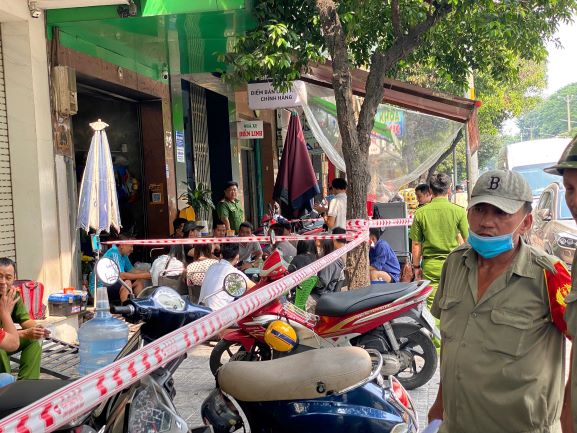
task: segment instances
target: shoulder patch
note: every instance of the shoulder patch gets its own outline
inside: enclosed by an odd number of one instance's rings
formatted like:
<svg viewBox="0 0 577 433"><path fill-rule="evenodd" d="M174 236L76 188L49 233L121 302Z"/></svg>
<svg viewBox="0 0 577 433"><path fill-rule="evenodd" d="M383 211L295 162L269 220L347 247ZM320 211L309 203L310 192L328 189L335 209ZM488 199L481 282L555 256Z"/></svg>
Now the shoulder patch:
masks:
<svg viewBox="0 0 577 433"><path fill-rule="evenodd" d="M537 265L542 268L550 271L556 273L557 271L555 267L557 263L561 263L563 265L559 258L548 254L535 248L531 248L531 253L534 258Z"/></svg>

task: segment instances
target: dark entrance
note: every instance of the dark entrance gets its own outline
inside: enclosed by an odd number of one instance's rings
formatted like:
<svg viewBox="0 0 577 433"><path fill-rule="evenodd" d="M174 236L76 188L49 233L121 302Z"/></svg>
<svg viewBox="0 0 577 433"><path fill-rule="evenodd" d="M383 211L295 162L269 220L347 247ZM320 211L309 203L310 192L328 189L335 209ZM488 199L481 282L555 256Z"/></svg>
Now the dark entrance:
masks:
<svg viewBox="0 0 577 433"><path fill-rule="evenodd" d="M114 166L122 227L122 232L140 238L160 238L169 236L169 228L162 109L160 100L139 100L88 85L78 83L78 100L79 112L73 118L73 140L75 147L75 155L77 182L81 181L87 155L93 132L88 124L100 118L110 125L106 130Z"/></svg>

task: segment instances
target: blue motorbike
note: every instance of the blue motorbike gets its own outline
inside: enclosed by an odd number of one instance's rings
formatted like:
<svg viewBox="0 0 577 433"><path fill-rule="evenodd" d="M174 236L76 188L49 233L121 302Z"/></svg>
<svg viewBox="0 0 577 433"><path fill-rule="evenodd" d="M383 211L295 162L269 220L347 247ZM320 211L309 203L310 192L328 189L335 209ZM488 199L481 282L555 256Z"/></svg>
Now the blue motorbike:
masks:
<svg viewBox="0 0 577 433"><path fill-rule="evenodd" d="M218 370L217 381L219 386L203 402L201 412L204 422L212 427L215 433L225 433L243 430L255 433L292 433L296 432L333 433L357 432L370 433L415 433L419 430L416 413L409 395L397 379L391 376L386 380L380 375L383 359L378 351L363 349L359 347L336 347L308 351L290 356L256 363L245 361L227 363Z"/></svg>

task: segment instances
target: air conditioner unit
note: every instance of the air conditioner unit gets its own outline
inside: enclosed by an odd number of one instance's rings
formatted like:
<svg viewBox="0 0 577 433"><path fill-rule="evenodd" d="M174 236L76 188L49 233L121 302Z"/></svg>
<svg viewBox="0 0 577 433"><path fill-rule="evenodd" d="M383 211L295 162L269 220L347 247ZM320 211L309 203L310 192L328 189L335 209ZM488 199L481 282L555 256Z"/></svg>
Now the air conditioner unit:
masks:
<svg viewBox="0 0 577 433"><path fill-rule="evenodd" d="M76 80L76 74L74 69L66 66L55 66L53 69L53 83L55 108L58 113L65 116L75 115L78 111L77 91Z"/></svg>

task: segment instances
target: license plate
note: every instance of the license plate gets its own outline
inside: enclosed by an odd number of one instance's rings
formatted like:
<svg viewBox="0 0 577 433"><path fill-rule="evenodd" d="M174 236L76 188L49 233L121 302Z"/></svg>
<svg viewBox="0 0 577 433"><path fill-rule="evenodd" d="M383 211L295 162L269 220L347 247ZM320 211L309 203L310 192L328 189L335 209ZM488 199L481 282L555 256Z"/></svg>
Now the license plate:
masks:
<svg viewBox="0 0 577 433"><path fill-rule="evenodd" d="M441 339L440 333L436 325L436 321L435 319L430 312L426 305L423 305L422 312L421 310L421 315L422 317L429 326L431 331L434 335L436 338Z"/></svg>

